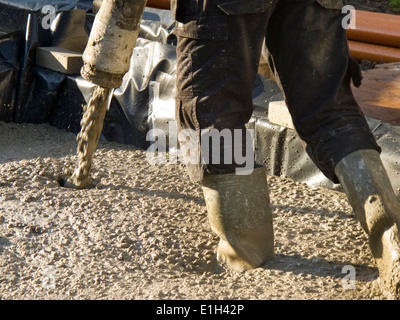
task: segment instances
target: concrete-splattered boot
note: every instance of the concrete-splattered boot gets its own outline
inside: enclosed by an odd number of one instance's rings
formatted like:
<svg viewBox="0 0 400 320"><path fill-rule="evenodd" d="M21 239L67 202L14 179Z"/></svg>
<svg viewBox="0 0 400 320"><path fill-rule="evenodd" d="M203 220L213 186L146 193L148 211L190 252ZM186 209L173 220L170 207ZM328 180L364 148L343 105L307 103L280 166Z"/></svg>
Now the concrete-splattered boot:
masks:
<svg viewBox="0 0 400 320"><path fill-rule="evenodd" d="M217 260L220 265L234 271L243 271L261 266L267 260L274 256L274 240L272 218L269 202L269 195L265 168L257 168L249 175L223 174L205 176L202 182L204 195L207 208L209 220L212 230L221 238L217 249Z"/></svg>
<svg viewBox="0 0 400 320"><path fill-rule="evenodd" d="M397 199L386 171L383 165L378 152L371 150L360 150L352 153L340 161L335 168L335 172L341 183L353 208L356 216L369 237L369 245L378 267L379 271L379 277L378 281L383 292L386 296L392 299L400 299L400 203Z"/></svg>

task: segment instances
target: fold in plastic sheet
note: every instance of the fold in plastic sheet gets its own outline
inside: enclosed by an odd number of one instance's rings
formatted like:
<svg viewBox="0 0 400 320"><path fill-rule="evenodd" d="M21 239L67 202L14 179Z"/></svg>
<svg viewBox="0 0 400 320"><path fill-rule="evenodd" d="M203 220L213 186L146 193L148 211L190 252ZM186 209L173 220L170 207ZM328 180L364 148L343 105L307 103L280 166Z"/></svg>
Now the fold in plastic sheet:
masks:
<svg viewBox="0 0 400 320"><path fill-rule="evenodd" d="M314 187L322 187L339 191L343 191L340 184L335 184L325 176L316 166L306 152L305 146L302 140L294 130L271 123L263 108L256 107L248 127L255 130L255 156L256 162L264 165L267 169L268 174L292 179L299 182L302 182ZM399 159L400 151L400 127L371 118L366 119L375 138L382 149L381 157L392 183L395 192L400 198L400 163Z"/></svg>
<svg viewBox="0 0 400 320"><path fill-rule="evenodd" d="M11 122L13 119L13 106L15 105L16 89L18 84L20 65L19 61L22 56L21 52L23 52L24 32L18 31L6 35L0 36L0 119L7 122Z"/></svg>
<svg viewBox="0 0 400 320"><path fill-rule="evenodd" d="M17 31L0 36L0 86L1 90L0 97L0 120L11 122L31 122L35 123L46 122L52 104L48 104L54 99L65 76L49 70L36 67L36 48L40 46L55 46L79 52L84 50L88 38L86 13L82 10L73 10L59 13L54 21L52 30L44 30L34 13L28 15L25 29ZM70 32L74 36L67 36Z"/></svg>
<svg viewBox="0 0 400 320"><path fill-rule="evenodd" d="M381 157L390 178L394 189L397 195L400 197L400 126L393 125L389 123L383 122L379 120L371 118L367 119L371 129L378 143L382 148Z"/></svg>
<svg viewBox="0 0 400 320"><path fill-rule="evenodd" d="M89 33L86 14L81 10L74 10L59 13L55 19L50 31L43 30L36 14L28 15L25 30L0 36L0 88L5 88L0 97L0 119L4 121L40 123L48 122L58 127L76 132L80 131L80 119L82 115L82 106L88 101L93 84L78 76L68 76L35 65L35 55L37 46L56 46L78 52L83 51ZM168 100L170 106L175 94L171 92L168 99L164 97L167 92L165 84L168 89L175 86L175 78L176 56L174 43L175 39L172 33L173 21L166 11L146 9L141 26L140 36L133 54L131 68L124 78L122 86L115 90L109 112L107 114L103 133L104 139L133 144L139 147L145 147L150 143L145 139L149 126L147 121L149 101L155 96ZM159 81L156 87L150 85L155 81ZM69 33L74 37L68 37Z"/></svg>
<svg viewBox="0 0 400 320"><path fill-rule="evenodd" d="M64 19L62 23L55 24L51 33L42 33L36 15L30 17L27 30L11 33L0 37L0 120L7 121L40 123L47 122L57 127L79 133L83 105L88 102L91 91L94 85L78 75L66 75L33 65L35 49L38 45L49 46L48 44L69 45L73 42L63 42L63 35L76 32L78 36L74 45L76 49L85 42L84 32L87 32L87 20L78 9L60 13L59 20ZM134 50L129 71L125 76L121 87L114 90L109 109L106 115L102 136L106 139L133 145L145 149L152 143L147 139L149 129L160 128L168 134L175 117L175 85L176 65L175 38L172 33L173 22L168 11L147 8L141 26L140 37ZM301 140L295 131L269 122L267 113L269 101L283 101L283 97L275 82L258 75L253 94L255 110L248 127L255 130L255 139L256 161L265 165L270 174L285 177L314 186L318 186L339 190L341 185L335 185L320 172L308 156ZM374 119L368 119L371 129L382 149L382 158L390 177L397 177L400 171L398 158L400 153L400 128ZM392 181L398 194L400 187L400 178ZM74 31L74 26L80 29ZM25 40L25 34L29 35Z"/></svg>

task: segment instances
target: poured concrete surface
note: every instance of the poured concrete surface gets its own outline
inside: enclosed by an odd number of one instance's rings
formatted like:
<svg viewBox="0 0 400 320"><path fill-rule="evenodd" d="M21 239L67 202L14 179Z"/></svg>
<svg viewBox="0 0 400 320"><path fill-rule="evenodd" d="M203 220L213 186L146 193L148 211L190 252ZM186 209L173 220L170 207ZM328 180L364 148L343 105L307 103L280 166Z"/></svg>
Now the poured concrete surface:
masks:
<svg viewBox="0 0 400 320"><path fill-rule="evenodd" d="M189 183L184 167L180 164L148 165L144 151L116 143L100 142L94 157L92 172L95 188L82 190L62 188L57 182L58 175L72 173L76 159L76 135L47 125L21 125L0 123L0 299L383 299L376 285L377 270L368 248L366 236L354 218L350 207L344 195L330 190L313 188L290 180L273 177L269 177L275 234L275 258L260 268L243 273L226 272L214 274L214 253L218 240L210 231L200 185ZM355 290L347 279L351 271L355 271Z"/></svg>
<svg viewBox="0 0 400 320"><path fill-rule="evenodd" d="M363 80L361 86L358 88L352 87L353 93L362 110L366 116L381 120L394 125L400 125L400 62L378 65L373 69L363 71Z"/></svg>

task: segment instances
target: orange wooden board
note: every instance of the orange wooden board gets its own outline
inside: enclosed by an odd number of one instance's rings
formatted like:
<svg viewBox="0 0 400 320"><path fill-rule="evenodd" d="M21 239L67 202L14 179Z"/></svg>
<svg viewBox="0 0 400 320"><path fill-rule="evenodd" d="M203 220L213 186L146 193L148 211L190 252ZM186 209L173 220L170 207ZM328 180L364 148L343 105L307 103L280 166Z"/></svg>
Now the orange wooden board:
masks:
<svg viewBox="0 0 400 320"><path fill-rule="evenodd" d="M384 121L396 125L400 125L400 63L398 62L378 65L374 69L363 71L363 78L362 85L358 88L352 87L353 93L361 108L366 116Z"/></svg>

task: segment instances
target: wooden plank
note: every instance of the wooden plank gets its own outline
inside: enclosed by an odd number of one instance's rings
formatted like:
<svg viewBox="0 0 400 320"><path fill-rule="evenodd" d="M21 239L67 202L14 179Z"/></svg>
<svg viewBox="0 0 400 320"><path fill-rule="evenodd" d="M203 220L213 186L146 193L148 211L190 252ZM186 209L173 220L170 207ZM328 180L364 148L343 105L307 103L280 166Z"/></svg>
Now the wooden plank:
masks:
<svg viewBox="0 0 400 320"><path fill-rule="evenodd" d="M47 68L54 71L66 74L79 74L82 66L83 65L82 54L68 50L57 47L38 47L36 53L36 61L37 65Z"/></svg>
<svg viewBox="0 0 400 320"><path fill-rule="evenodd" d="M396 125L400 125L400 62L392 63L377 65L375 69L363 71L363 78L362 85L358 88L352 87L352 90L355 97L361 108L366 116L381 120Z"/></svg>
<svg viewBox="0 0 400 320"><path fill-rule="evenodd" d="M268 110L268 118L270 122L287 128L294 129L294 127L291 116L287 107L285 101L274 101L269 103Z"/></svg>
<svg viewBox="0 0 400 320"><path fill-rule="evenodd" d="M260 74L266 77L271 80L274 80L275 82L275 78L271 68L267 60L264 58L263 53L260 57L258 72Z"/></svg>
<svg viewBox="0 0 400 320"><path fill-rule="evenodd" d="M358 88L352 86L352 90L355 98L363 112L366 116L384 121L385 122L400 126L400 62L394 62L396 63L378 64L374 69L363 71L363 78L362 85ZM268 115L269 121L278 125L293 129L293 123L286 105L284 101L269 102Z"/></svg>

